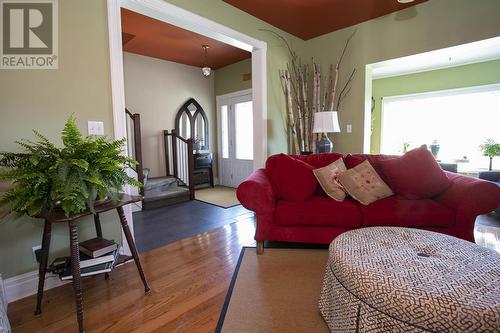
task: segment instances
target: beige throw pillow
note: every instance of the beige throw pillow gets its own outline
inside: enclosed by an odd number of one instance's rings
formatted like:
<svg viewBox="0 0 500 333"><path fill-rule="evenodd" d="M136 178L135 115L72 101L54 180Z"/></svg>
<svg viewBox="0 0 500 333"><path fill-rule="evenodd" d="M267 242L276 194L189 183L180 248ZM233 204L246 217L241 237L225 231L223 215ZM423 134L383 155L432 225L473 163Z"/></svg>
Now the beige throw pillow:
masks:
<svg viewBox="0 0 500 333"><path fill-rule="evenodd" d="M313 172L325 193L330 197L338 201L342 201L346 198L346 193L343 187L338 180L338 175L347 170L342 158L339 159L325 167L313 170Z"/></svg>
<svg viewBox="0 0 500 333"><path fill-rule="evenodd" d="M356 200L365 205L372 203L380 199L388 197L394 194L388 186L380 177L368 161L366 160L355 167L348 170L340 174L338 178L339 182L343 185L347 192Z"/></svg>

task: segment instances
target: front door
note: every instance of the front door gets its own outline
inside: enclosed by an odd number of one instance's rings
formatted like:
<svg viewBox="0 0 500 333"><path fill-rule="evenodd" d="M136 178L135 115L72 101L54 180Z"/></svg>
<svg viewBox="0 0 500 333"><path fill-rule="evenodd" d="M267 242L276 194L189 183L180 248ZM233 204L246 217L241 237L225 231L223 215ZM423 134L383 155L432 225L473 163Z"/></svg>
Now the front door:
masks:
<svg viewBox="0 0 500 333"><path fill-rule="evenodd" d="M247 92L246 94L222 98L219 101L219 117L220 139L219 143L220 169L220 184L224 186L235 188L250 175L253 170L253 113L252 94Z"/></svg>

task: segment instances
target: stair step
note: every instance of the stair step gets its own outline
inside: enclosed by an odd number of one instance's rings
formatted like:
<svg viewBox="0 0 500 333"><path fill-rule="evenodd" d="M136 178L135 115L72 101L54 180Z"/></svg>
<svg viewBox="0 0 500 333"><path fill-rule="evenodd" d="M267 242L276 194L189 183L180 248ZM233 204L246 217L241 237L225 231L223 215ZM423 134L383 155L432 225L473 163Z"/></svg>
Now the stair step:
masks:
<svg viewBox="0 0 500 333"><path fill-rule="evenodd" d="M177 181L175 178L171 177L158 177L156 178L150 178L145 185L145 192L152 190L161 189L165 191L177 188Z"/></svg>
<svg viewBox="0 0 500 333"><path fill-rule="evenodd" d="M182 202L190 201L190 193L188 188L182 187L177 187L173 190L163 191L159 190L147 191L145 194L143 201L143 210L162 207Z"/></svg>
<svg viewBox="0 0 500 333"><path fill-rule="evenodd" d="M190 192L188 188L184 186L179 186L177 179L173 177L153 177L149 178L149 169L145 168L144 171L145 178L144 179L144 188L143 209L159 208L177 203L188 201L190 200Z"/></svg>

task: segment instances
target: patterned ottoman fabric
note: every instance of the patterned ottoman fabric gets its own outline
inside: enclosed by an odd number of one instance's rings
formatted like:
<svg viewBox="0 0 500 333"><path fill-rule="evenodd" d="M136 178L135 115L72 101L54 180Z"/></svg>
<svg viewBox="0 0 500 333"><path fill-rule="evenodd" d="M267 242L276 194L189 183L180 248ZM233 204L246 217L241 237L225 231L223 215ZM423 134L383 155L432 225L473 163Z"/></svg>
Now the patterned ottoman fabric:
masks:
<svg viewBox="0 0 500 333"><path fill-rule="evenodd" d="M500 254L472 243L442 234L416 229L389 227L373 227L349 231L339 236L330 244L329 259L326 269L319 304L320 311L332 332L500 332Z"/></svg>

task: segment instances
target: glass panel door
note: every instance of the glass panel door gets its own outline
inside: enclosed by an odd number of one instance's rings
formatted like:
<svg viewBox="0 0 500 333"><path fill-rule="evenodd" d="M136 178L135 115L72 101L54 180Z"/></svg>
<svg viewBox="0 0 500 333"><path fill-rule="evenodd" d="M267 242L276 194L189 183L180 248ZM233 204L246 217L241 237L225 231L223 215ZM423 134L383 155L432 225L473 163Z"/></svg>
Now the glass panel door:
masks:
<svg viewBox="0 0 500 333"><path fill-rule="evenodd" d="M220 168L219 172L220 176L220 184L224 186L237 187L242 181L248 177L253 170L253 110L252 95L247 93L239 96L224 99L219 101L220 137L220 146L219 150L220 158Z"/></svg>
<svg viewBox="0 0 500 333"><path fill-rule="evenodd" d="M226 158L225 159L229 158L229 137L228 116L228 105L222 105L221 108L221 144L222 158Z"/></svg>

